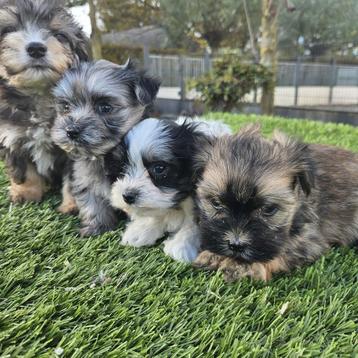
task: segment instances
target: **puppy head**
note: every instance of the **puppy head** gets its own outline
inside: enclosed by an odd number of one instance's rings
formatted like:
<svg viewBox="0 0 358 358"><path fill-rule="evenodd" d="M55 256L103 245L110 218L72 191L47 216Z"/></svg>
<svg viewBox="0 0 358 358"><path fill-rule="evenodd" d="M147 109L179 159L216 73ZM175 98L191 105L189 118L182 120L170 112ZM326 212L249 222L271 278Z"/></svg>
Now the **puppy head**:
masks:
<svg viewBox="0 0 358 358"><path fill-rule="evenodd" d="M136 125L127 135L125 141L127 149L127 164L123 170L122 177L114 183L112 193L112 204L130 214L135 211L138 215L150 212L152 214L157 210L172 208L193 192L196 178L193 159L201 141L205 140L205 136L195 131L195 123L184 123L179 125L172 121L161 120L149 118Z"/></svg>
<svg viewBox="0 0 358 358"><path fill-rule="evenodd" d="M207 160L197 192L203 248L222 255L231 257L243 262L264 262L273 259L280 251L292 233L294 218L313 186L314 170L306 145L279 135L272 141L268 141L255 131L251 129L236 136L230 136L219 139L208 154Z"/></svg>
<svg viewBox="0 0 358 358"><path fill-rule="evenodd" d="M79 61L87 59L87 39L79 26L61 4L61 1L53 0L9 0L0 3L0 75L8 79L9 84L26 90L37 89L43 87L47 88L55 83L70 66Z"/></svg>
<svg viewBox="0 0 358 358"><path fill-rule="evenodd" d="M55 88L54 92L58 105L58 115L53 127L52 135L55 142L66 151L74 155L90 157L105 154L117 145L128 131L141 119L145 109L154 99L159 88L159 82L136 69L130 61L122 67L107 61L102 60L97 62L87 63L82 63L77 67L67 72Z"/></svg>

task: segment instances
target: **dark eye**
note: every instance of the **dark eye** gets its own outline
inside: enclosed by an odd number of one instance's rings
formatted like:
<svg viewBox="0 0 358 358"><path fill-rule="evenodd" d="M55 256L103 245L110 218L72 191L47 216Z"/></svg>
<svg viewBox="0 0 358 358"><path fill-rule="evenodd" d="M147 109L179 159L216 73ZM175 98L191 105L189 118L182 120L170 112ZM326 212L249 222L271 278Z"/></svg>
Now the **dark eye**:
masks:
<svg viewBox="0 0 358 358"><path fill-rule="evenodd" d="M68 42L68 40L67 36L62 33L57 33L55 34L54 35L54 36L59 42L64 43Z"/></svg>
<svg viewBox="0 0 358 358"><path fill-rule="evenodd" d="M222 204L221 204L219 200L215 199L213 199L212 198L211 203L214 209L218 211L222 211L224 209Z"/></svg>
<svg viewBox="0 0 358 358"><path fill-rule="evenodd" d="M113 108L111 105L106 102L99 102L101 103L97 103L95 108L97 113L102 114L108 114L112 112Z"/></svg>
<svg viewBox="0 0 358 358"><path fill-rule="evenodd" d="M67 102L62 102L58 105L60 105L61 112L65 114L69 113L70 111L70 104Z"/></svg>
<svg viewBox="0 0 358 358"><path fill-rule="evenodd" d="M262 215L268 217L275 215L278 211L279 209L277 205L266 205L268 206L264 206L261 210Z"/></svg>
<svg viewBox="0 0 358 358"><path fill-rule="evenodd" d="M164 164L155 164L154 166L153 164L152 170L153 174L157 175L158 176L164 174L167 168L168 167Z"/></svg>
<svg viewBox="0 0 358 358"><path fill-rule="evenodd" d="M3 35L17 31L16 27L12 26L8 26L4 28L3 28L1 32L1 35Z"/></svg>

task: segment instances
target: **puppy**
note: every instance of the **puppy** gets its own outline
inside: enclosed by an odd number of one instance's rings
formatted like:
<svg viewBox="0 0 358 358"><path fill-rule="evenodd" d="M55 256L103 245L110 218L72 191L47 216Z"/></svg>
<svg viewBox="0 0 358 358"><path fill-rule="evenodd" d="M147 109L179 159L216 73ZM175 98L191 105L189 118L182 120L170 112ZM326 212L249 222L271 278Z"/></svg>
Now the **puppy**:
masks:
<svg viewBox="0 0 358 358"><path fill-rule="evenodd" d="M168 232L170 237L164 242L164 252L176 260L190 262L196 258L200 244L198 228L193 213L193 199L197 175L194 166L194 157L203 144L214 136L231 132L227 126L216 122L203 122L199 120L188 122L181 119L178 122L148 118L134 127L125 138L127 163L122 169L121 176L114 184L112 188L112 205L128 213L131 220L127 226L122 239L123 244L139 247L153 245Z"/></svg>
<svg viewBox="0 0 358 358"><path fill-rule="evenodd" d="M5 161L11 181L10 195L12 202L33 201L40 201L49 184L53 185L56 181L61 181L61 173L65 158L64 154L53 142L50 137L50 130L55 117L55 110L51 90L54 85L66 70L79 61L87 59L87 40L81 29L74 21L70 14L61 6L59 1L11 0L0 2L0 138L1 156Z"/></svg>
<svg viewBox="0 0 358 358"><path fill-rule="evenodd" d="M70 172L65 181L63 192L63 202L59 210L64 213L71 212L78 206L82 224L81 235L86 236L99 234L115 228L119 217L110 203L111 178L105 170L105 163L109 168L116 155L116 164L121 160L121 148L120 143L125 134L137 123L142 119L144 111L153 101L159 89L159 82L136 69L132 62L128 61L123 67L104 60L91 63L81 63L78 67L67 72L57 86L54 92L58 105L58 115L52 130L52 137L55 143L65 151L72 160ZM112 153L117 146L116 152Z"/></svg>
<svg viewBox="0 0 358 358"><path fill-rule="evenodd" d="M236 135L218 139L214 146L201 156L199 162L205 163L202 179L198 185L197 198L203 251L195 262L196 266L222 270L227 280L235 280L247 275L256 279L269 280L275 272L286 271L311 263L327 252L332 245L351 245L358 240L358 155L338 148L321 145L306 145L276 132L272 140L267 140L262 137L257 129L249 128Z"/></svg>

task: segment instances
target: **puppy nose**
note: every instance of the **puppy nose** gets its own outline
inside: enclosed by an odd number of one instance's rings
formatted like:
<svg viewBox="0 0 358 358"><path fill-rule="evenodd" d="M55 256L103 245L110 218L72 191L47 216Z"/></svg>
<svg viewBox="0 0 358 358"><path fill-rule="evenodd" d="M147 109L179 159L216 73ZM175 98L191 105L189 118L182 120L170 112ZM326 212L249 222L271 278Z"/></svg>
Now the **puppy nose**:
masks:
<svg viewBox="0 0 358 358"><path fill-rule="evenodd" d="M71 139L78 139L80 132L78 128L74 126L69 126L65 128L67 137Z"/></svg>
<svg viewBox="0 0 358 358"><path fill-rule="evenodd" d="M235 237L232 241L231 239L229 245L230 249L234 250L238 250L238 249L242 248L242 244L239 238L240 237Z"/></svg>
<svg viewBox="0 0 358 358"><path fill-rule="evenodd" d="M42 43L36 42L31 42L27 47L27 51L30 57L38 59L43 57L46 55L47 49Z"/></svg>
<svg viewBox="0 0 358 358"><path fill-rule="evenodd" d="M123 198L124 201L128 204L134 204L138 195L136 192L130 191L132 192L126 192L122 194Z"/></svg>

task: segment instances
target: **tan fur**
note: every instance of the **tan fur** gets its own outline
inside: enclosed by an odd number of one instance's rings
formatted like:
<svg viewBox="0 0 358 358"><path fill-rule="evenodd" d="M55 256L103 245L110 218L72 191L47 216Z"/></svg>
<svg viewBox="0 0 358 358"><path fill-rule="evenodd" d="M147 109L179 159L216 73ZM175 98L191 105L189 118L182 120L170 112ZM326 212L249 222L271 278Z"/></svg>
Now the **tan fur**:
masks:
<svg viewBox="0 0 358 358"><path fill-rule="evenodd" d="M21 184L17 184L11 179L10 193L10 197L12 202L16 203L20 203L26 201L40 202L44 194L47 190L45 179L40 176L32 166L29 166L26 173L26 178L25 182Z"/></svg>
<svg viewBox="0 0 358 358"><path fill-rule="evenodd" d="M295 268L312 263L328 252L332 245L355 245L358 239L358 154L335 147L315 144L307 145L279 132L275 132L272 141L263 138L255 128L251 127L241 131L238 135L221 138L207 152L202 178L198 185L197 194L200 224L202 231L202 250L211 249L214 253L205 250L199 255L194 265L199 267L222 271L226 280L232 281L245 277L269 281L276 272L288 272ZM245 205L254 196L279 208L271 215L264 215L265 204L249 211ZM240 220L232 220L237 214Z"/></svg>
<svg viewBox="0 0 358 358"><path fill-rule="evenodd" d="M74 214L78 212L78 207L76 202L71 192L70 188L69 183L65 182L62 189L62 201L61 205L57 208L57 211L63 214Z"/></svg>
<svg viewBox="0 0 358 358"><path fill-rule="evenodd" d="M233 282L245 277L249 277L255 280L269 281L274 273L289 271L287 265L283 257L279 257L266 263L261 263L245 264L239 263L233 259L215 254L206 250L201 253L195 261L194 266L199 268L203 268L214 271L222 271L225 281L229 282Z"/></svg>

